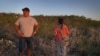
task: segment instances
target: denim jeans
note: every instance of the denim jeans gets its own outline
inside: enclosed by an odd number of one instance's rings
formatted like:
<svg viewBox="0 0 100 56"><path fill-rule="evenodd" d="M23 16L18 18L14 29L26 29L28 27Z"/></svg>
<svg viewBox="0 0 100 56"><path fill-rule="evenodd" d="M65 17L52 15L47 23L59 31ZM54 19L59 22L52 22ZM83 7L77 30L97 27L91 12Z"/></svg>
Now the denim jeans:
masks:
<svg viewBox="0 0 100 56"><path fill-rule="evenodd" d="M19 42L19 52L21 52L25 50L26 48L27 45L27 49L28 48L32 49L32 37L20 37Z"/></svg>
<svg viewBox="0 0 100 56"><path fill-rule="evenodd" d="M70 37L63 37L65 38L61 40L63 41L56 41L57 52L57 56L67 56L68 47L69 43L69 39L68 38Z"/></svg>

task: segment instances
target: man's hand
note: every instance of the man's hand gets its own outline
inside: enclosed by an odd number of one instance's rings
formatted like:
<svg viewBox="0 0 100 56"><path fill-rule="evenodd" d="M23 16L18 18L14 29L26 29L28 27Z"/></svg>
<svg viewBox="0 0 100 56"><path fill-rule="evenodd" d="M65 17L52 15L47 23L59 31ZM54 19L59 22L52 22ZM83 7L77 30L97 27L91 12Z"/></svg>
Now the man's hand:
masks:
<svg viewBox="0 0 100 56"><path fill-rule="evenodd" d="M32 37L37 33L35 32L33 32L32 35Z"/></svg>
<svg viewBox="0 0 100 56"><path fill-rule="evenodd" d="M39 25L35 25L34 28L35 26L33 33L32 34L32 38L35 34L36 36L37 30L38 32Z"/></svg>
<svg viewBox="0 0 100 56"><path fill-rule="evenodd" d="M25 33L22 33L19 29L17 33L18 33L18 36L21 36Z"/></svg>

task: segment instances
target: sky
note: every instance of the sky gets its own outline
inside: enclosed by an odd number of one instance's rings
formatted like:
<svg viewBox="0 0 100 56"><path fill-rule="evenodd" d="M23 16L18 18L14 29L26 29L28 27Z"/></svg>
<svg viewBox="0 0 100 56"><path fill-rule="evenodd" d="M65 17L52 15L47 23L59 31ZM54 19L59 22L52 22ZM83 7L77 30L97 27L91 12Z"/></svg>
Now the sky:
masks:
<svg viewBox="0 0 100 56"><path fill-rule="evenodd" d="M18 13L22 14L22 10L21 9L25 7L26 7L30 8L31 12L31 15L73 15L84 16L88 18L92 18L94 20L100 20L100 10L99 12L100 8L100 0L0 0L0 12L13 13Z"/></svg>

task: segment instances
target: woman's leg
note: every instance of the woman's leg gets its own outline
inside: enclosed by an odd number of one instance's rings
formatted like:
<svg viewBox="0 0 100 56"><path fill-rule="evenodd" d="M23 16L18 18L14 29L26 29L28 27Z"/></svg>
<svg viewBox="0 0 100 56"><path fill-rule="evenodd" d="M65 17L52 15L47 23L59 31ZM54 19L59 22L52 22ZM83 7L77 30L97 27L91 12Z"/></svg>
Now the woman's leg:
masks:
<svg viewBox="0 0 100 56"><path fill-rule="evenodd" d="M68 52L69 40L67 36L63 41L62 39L62 56L67 56L68 54L67 55Z"/></svg>
<svg viewBox="0 0 100 56"><path fill-rule="evenodd" d="M60 42L56 42L57 50L57 56L61 56L62 52L61 43Z"/></svg>

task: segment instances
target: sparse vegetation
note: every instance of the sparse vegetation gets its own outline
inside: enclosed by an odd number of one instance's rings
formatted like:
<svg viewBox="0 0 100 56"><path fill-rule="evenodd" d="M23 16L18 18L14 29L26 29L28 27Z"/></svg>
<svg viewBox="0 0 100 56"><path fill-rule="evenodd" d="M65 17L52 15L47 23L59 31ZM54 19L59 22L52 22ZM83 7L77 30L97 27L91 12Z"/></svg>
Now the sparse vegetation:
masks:
<svg viewBox="0 0 100 56"><path fill-rule="evenodd" d="M74 55L81 56L100 56L100 37L99 39L100 35L100 21L92 20L83 16L77 16L73 15L69 16L65 15L66 16L46 16L40 15L38 16L33 16L36 18L40 25L40 28L36 36L35 37L34 43L35 42L33 45L34 49L33 47L33 55L36 56L55 56L56 52L55 41L52 39L54 38L53 29L54 26L57 22L57 17L61 17L64 18L65 23L68 25L71 32L70 37L69 54L70 55L76 56ZM0 13L0 56L17 56L18 54L18 38L16 33L14 29L14 23L18 18L20 15L21 14L9 13Z"/></svg>

